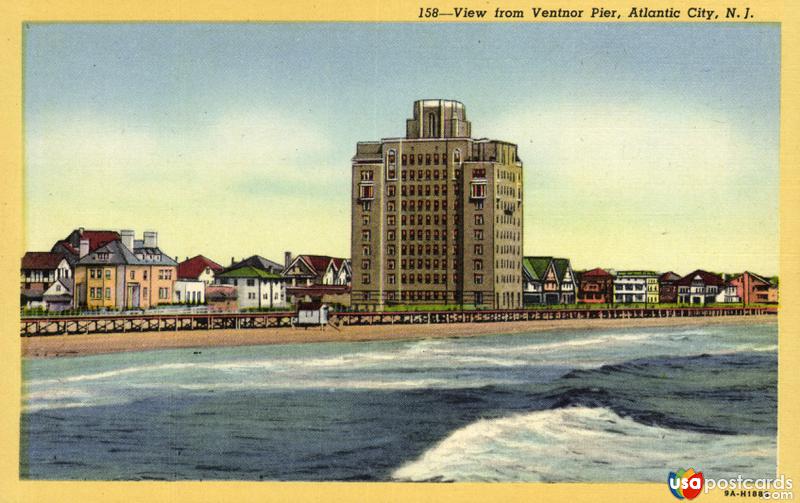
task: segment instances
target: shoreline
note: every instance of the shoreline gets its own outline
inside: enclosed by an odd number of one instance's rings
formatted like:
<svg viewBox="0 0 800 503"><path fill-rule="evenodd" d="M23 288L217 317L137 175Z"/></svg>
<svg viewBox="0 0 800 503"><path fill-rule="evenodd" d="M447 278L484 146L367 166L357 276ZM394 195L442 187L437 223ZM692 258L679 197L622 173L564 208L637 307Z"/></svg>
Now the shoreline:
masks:
<svg viewBox="0 0 800 503"><path fill-rule="evenodd" d="M568 329L583 330L664 326L695 326L700 325L777 323L777 315L750 315L744 316L683 318L599 319L472 323L400 325L351 326L337 329L327 326L324 331L319 328L299 329L278 328L262 329L174 331L132 333L42 336L21 338L21 354L23 358L34 359L84 356L103 354L173 349L180 349L334 342L394 341L436 338L452 338L494 335L510 335Z"/></svg>

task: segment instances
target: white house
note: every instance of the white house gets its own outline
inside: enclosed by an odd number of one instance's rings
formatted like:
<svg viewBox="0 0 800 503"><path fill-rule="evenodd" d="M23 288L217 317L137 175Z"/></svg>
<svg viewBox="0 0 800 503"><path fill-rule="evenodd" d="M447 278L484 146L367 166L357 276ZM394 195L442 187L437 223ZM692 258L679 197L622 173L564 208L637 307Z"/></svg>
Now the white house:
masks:
<svg viewBox="0 0 800 503"><path fill-rule="evenodd" d="M216 275L214 283L224 285L233 285L237 291L239 309L281 308L288 306L285 280L280 274L272 273L250 266L244 266L224 271Z"/></svg>
<svg viewBox="0 0 800 503"><path fill-rule="evenodd" d="M205 303L205 290L206 284L204 280L180 279L174 282L174 289L173 302L177 304L201 304Z"/></svg>
<svg viewBox="0 0 800 503"><path fill-rule="evenodd" d="M629 303L644 303L648 301L648 282L651 284L658 281L658 275L653 271L618 271L614 283L614 302L622 304Z"/></svg>

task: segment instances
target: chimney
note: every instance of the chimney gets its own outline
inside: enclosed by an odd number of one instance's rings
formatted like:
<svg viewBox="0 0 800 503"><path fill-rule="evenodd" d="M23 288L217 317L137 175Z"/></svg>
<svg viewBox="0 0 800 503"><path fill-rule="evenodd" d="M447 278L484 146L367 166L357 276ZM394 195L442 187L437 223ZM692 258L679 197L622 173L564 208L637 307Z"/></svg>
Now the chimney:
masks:
<svg viewBox="0 0 800 503"><path fill-rule="evenodd" d="M133 251L134 249L134 240L135 232L132 230L121 230L120 233L122 243L128 250Z"/></svg>
<svg viewBox="0 0 800 503"><path fill-rule="evenodd" d="M89 254L89 240L87 239L81 239L80 241L79 252L79 258L82 258Z"/></svg>
<svg viewBox="0 0 800 503"><path fill-rule="evenodd" d="M145 231L143 234L143 247L148 248L157 248L157 232L151 231Z"/></svg>
<svg viewBox="0 0 800 503"><path fill-rule="evenodd" d="M234 265L235 261L235 259L232 255L231 257L231 265Z"/></svg>
<svg viewBox="0 0 800 503"><path fill-rule="evenodd" d="M81 226L78 230L79 236L83 236L85 229L82 227Z"/></svg>
<svg viewBox="0 0 800 503"><path fill-rule="evenodd" d="M292 259L292 256L290 251L286 251L285 254L285 268L288 268L291 263Z"/></svg>

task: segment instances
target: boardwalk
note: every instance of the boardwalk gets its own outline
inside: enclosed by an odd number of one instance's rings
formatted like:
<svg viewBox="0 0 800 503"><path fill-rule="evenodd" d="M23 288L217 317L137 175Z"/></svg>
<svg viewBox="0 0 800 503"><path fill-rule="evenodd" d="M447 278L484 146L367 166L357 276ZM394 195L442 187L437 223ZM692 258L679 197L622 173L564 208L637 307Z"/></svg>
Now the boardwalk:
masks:
<svg viewBox="0 0 800 503"><path fill-rule="evenodd" d="M582 309L474 311L423 312L354 312L330 313L329 324L335 327L382 325L506 322L593 319L621 319L731 316L777 314L777 307L726 307L688 308L652 308ZM198 330L273 328L292 327L296 324L295 312L270 312L262 313L165 314L46 317L25 317L21 319L21 337L70 334L152 332Z"/></svg>

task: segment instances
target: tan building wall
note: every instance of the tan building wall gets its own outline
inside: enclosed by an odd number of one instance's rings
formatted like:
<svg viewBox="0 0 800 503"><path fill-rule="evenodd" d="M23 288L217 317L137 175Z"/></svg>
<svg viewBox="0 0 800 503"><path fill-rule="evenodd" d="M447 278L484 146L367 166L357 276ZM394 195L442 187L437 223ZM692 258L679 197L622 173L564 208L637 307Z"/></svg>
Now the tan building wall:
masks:
<svg viewBox="0 0 800 503"><path fill-rule="evenodd" d="M358 144L352 172L352 304L358 308L379 309L388 304L454 304L475 305L484 308L518 308L522 306L521 260L522 254L522 165L517 156L515 145L503 142L471 139L463 105L451 101L429 100L415 103L415 117L407 122L407 137Z"/></svg>

